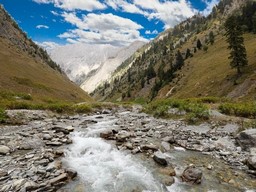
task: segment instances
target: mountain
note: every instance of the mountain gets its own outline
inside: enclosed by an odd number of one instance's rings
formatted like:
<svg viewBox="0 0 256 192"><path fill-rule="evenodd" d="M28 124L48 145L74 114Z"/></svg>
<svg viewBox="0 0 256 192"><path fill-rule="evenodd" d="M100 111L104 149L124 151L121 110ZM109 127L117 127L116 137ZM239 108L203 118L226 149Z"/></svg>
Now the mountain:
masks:
<svg viewBox="0 0 256 192"><path fill-rule="evenodd" d="M57 47L49 52L51 57L54 61L60 65L60 66L66 73L70 79L80 85L82 89L88 92L92 92L101 82L106 80L117 67L124 61L131 56L134 52L145 44L144 42L137 41L126 47L116 47L111 45L107 45L97 44L96 45L79 43L75 44L71 44L63 46Z"/></svg>
<svg viewBox="0 0 256 192"><path fill-rule="evenodd" d="M103 82L109 78L111 77L111 75L120 65L140 48L146 43L140 41L136 41L127 47L121 48L113 55L109 57L101 64L99 68L91 73L90 74L86 80L82 83L81 87L82 89L87 91L90 93L98 86Z"/></svg>
<svg viewBox="0 0 256 192"><path fill-rule="evenodd" d="M17 24L5 10L1 5L0 8L0 63L1 67L0 74L0 89L1 95L7 92L23 93L30 94L34 100L48 100L52 99L70 101L88 101L92 100L86 93L68 79L57 64L51 60L46 51L39 47L21 30Z"/></svg>
<svg viewBox="0 0 256 192"><path fill-rule="evenodd" d="M60 46L53 49L48 52L50 56L55 62L59 64L62 69L68 76L71 80L79 84L81 84L88 73L93 70L97 69L109 58L113 58L120 49L111 45L102 45L98 44L94 45L90 44L78 43L76 44L69 44L64 46Z"/></svg>
<svg viewBox="0 0 256 192"><path fill-rule="evenodd" d="M212 12L209 16L205 17L199 14L182 22L173 28L165 31L155 39L144 46L146 48L139 54L133 56L133 61L124 61L130 65L122 65L115 72L113 76L100 86L98 86L92 94L94 98L101 100L110 100L114 101L127 100L132 100L142 98L145 100L151 100L157 98L182 98L211 96L220 97L228 97L233 99L246 100L253 100L256 93L255 85L256 73L256 56L255 52L256 36L254 32L256 31L256 2L252 0L221 0L219 4L213 8ZM245 44L249 65L243 69L243 76L237 77L236 70L231 68L230 65L228 45L226 41L224 25L227 18L234 13L237 14L244 33ZM201 46L197 47L200 40ZM213 42L209 39L213 37Z"/></svg>

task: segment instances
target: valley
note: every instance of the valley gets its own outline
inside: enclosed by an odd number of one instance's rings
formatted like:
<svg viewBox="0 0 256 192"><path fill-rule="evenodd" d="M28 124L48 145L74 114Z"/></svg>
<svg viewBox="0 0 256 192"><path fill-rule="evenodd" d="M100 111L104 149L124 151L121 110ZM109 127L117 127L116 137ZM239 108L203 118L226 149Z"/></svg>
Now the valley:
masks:
<svg viewBox="0 0 256 192"><path fill-rule="evenodd" d="M27 0L23 2L16 0L18 12L7 0L0 1L0 192L25 192L29 191L42 192L256 192L256 24L256 0L208 0L195 2L190 0L142 1L132 0L110 1L69 1ZM7 11L12 12L13 18Z"/></svg>

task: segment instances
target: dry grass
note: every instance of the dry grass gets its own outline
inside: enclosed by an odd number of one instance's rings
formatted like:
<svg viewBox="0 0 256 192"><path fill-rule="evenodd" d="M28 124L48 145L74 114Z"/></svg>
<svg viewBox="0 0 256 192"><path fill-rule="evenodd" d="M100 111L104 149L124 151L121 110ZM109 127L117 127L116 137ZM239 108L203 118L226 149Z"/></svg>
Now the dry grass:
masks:
<svg viewBox="0 0 256 192"><path fill-rule="evenodd" d="M245 43L247 51L249 63L249 66L245 68L243 76L237 81L239 85L234 85L234 80L236 77L236 70L230 68L228 57L229 55L229 50L227 49L227 45L223 36L217 36L216 41L212 46L210 45L208 50L206 53L203 51L199 51L195 54L193 58L188 59L184 68L180 71L179 76L179 82L177 78L175 83L168 86L163 89L161 94L164 95L175 85L175 93L171 96L178 98L184 98L213 96L220 97L230 96L232 98L237 98L241 100L253 100L256 92L255 87L256 75L254 72L256 69L256 49L255 51L256 43L256 36L252 34L245 34ZM241 90L246 90L246 92L242 92ZM249 83L245 82L249 80Z"/></svg>
<svg viewBox="0 0 256 192"><path fill-rule="evenodd" d="M47 65L40 62L35 61L35 59L23 52L19 50L13 45L9 44L7 40L0 38L0 68L1 66L0 75L0 91L13 91L19 93L21 92L32 95L34 102L49 99L67 101L77 102L86 101L91 101L91 98L83 91L66 77L58 72L54 70Z"/></svg>

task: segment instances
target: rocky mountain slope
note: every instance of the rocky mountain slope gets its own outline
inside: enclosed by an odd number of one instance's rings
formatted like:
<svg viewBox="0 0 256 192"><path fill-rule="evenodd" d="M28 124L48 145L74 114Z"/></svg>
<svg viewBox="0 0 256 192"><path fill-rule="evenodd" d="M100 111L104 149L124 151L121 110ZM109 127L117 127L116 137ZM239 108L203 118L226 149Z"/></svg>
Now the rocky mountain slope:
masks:
<svg viewBox="0 0 256 192"><path fill-rule="evenodd" d="M39 100L51 99L81 101L92 99L82 90L68 79L57 64L53 62L45 51L39 47L30 39L28 39L26 34L19 28L17 24L5 10L1 5L0 8L0 63L1 67L0 74L0 92L13 92L30 94L34 99Z"/></svg>
<svg viewBox="0 0 256 192"><path fill-rule="evenodd" d="M70 79L80 85L82 89L88 92L92 92L100 83L110 77L111 73L124 61L131 56L134 52L145 44L144 42L137 41L126 47L117 47L110 45L95 45L79 43L77 44L71 44L63 46L58 47L50 51L50 55L53 60L60 65L60 66L66 73Z"/></svg>
<svg viewBox="0 0 256 192"><path fill-rule="evenodd" d="M256 42L252 27L252 19L256 9L254 9L255 1L235 0L221 0L219 4L213 8L212 13L208 16L196 15L190 18L171 29L164 32L149 44L145 45L146 49L134 59L132 65L120 67L116 74L122 71L122 75L113 77L97 88L92 94L95 98L105 100L127 100L139 98L150 100L157 98L165 98L169 97L182 98L207 96L226 97L243 100L248 99L253 99L255 95L255 82L256 59L255 48ZM229 53L228 46L226 42L224 23L232 13L236 13L240 15L240 22L243 27L244 33L245 43L249 65L244 68L243 75L235 81L236 77L236 71L230 67ZM197 44L199 40L201 45L199 50ZM211 42L210 32L213 37L213 42Z"/></svg>

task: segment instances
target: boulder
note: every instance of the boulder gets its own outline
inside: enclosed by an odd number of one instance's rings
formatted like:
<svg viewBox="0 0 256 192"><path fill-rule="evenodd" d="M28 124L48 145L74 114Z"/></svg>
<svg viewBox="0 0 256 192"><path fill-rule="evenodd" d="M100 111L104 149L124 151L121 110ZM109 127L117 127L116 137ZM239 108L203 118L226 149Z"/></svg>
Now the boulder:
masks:
<svg viewBox="0 0 256 192"><path fill-rule="evenodd" d="M168 163L165 156L162 152L158 151L154 153L153 160L160 165L165 166L169 165L168 164Z"/></svg>
<svg viewBox="0 0 256 192"><path fill-rule="evenodd" d="M112 131L107 131L100 133L100 137L107 140L113 140L114 139L114 135Z"/></svg>
<svg viewBox="0 0 256 192"><path fill-rule="evenodd" d="M2 145L0 145L0 155L5 155L9 153L10 153L10 148L6 146Z"/></svg>
<svg viewBox="0 0 256 192"><path fill-rule="evenodd" d="M252 170L256 170L256 148L251 148L250 151L250 155L247 161L248 168Z"/></svg>
<svg viewBox="0 0 256 192"><path fill-rule="evenodd" d="M190 166L186 168L183 172L181 177L183 182L187 182L195 184L200 184L202 179L202 171L194 166Z"/></svg>
<svg viewBox="0 0 256 192"><path fill-rule="evenodd" d="M250 129L243 131L238 134L236 138L237 143L241 146L243 150L249 151L250 149L251 148L256 147L256 129Z"/></svg>
<svg viewBox="0 0 256 192"><path fill-rule="evenodd" d="M172 166L167 167L161 168L159 170L159 174L160 173L164 175L172 176L176 176L176 172Z"/></svg>
<svg viewBox="0 0 256 192"><path fill-rule="evenodd" d="M71 169L66 169L65 171L68 175L69 178L72 179L76 177L77 176L77 172L75 170Z"/></svg>

